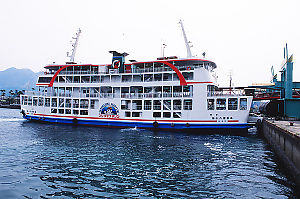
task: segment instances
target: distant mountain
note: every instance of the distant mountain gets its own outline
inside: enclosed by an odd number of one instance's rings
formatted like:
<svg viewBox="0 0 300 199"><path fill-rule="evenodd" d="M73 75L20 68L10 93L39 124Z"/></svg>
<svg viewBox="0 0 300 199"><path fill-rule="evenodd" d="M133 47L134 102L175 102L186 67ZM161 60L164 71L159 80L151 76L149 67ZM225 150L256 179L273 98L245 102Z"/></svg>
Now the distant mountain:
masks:
<svg viewBox="0 0 300 199"><path fill-rule="evenodd" d="M34 73L32 70L28 69L17 69L13 67L12 67L0 72L0 89L11 90L31 90L31 88L35 87L36 81L39 74L40 73Z"/></svg>

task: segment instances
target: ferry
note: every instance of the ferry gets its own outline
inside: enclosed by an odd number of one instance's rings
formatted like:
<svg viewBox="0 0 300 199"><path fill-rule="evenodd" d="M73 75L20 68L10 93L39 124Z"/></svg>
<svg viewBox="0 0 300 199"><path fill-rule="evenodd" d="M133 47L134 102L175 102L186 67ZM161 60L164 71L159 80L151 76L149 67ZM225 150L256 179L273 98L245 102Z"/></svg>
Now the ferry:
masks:
<svg viewBox="0 0 300 199"><path fill-rule="evenodd" d="M187 58L179 58L175 56L167 57L163 56L151 61L142 61L130 60L125 63L125 58L128 54L115 51L109 51L112 55L112 62L108 64L78 64L73 62L80 33L80 28L74 40L70 61L65 64L53 64L45 66L45 72L39 76L36 83L37 89L32 91L27 91L21 97L21 112L24 118L28 120L40 122L95 126L126 128L143 128L152 129L175 130L222 129L245 129L249 128L247 121L252 101L252 96L247 96L242 92L238 92L232 89L226 92L219 90L215 73L216 64L212 61L202 58L193 57L190 50L191 46L186 37L182 21L180 22L187 50Z"/></svg>

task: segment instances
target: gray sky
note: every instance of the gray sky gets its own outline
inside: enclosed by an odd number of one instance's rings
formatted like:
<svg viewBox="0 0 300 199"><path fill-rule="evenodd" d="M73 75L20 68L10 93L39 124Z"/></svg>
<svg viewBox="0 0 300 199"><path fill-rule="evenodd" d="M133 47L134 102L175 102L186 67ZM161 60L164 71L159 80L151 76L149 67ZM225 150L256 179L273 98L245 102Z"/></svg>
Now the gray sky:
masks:
<svg viewBox="0 0 300 199"><path fill-rule="evenodd" d="M294 81L300 81L299 57L300 53L300 28L299 24L300 14L300 0L204 0L153 0L149 1L117 0L111 1L98 0L0 0L0 22L1 26L0 37L0 71L10 67L23 68L29 68L35 71L42 71L44 66L53 62L60 63L67 61L66 52L70 50L70 40L80 26L82 32L75 60L79 63L103 64L111 62L111 55L107 51L112 50L124 51L130 54L127 59L135 59L139 61L154 60L161 55L161 44L166 42L165 56L176 55L180 57L186 57L186 51L181 31L178 24L179 19L183 19L188 38L193 44L192 53L199 56L205 51L208 58L216 63L218 67L217 72L220 84L226 87L229 83L229 75L231 71L235 86L245 86L257 82L269 82L271 77L270 69L273 64L277 74L283 59L283 47L287 41L289 49L289 54L294 54Z"/></svg>

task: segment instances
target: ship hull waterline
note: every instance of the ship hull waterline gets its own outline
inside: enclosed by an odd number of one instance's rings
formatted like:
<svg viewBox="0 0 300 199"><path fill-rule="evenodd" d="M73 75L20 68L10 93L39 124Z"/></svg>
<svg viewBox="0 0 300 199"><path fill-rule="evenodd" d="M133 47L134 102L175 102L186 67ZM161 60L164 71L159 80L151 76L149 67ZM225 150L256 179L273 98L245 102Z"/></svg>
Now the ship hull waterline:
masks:
<svg viewBox="0 0 300 199"><path fill-rule="evenodd" d="M179 131L185 131L208 130L212 131L215 130L246 130L251 127L246 123L227 123L219 124L215 123L210 123L206 121L199 122L187 121L182 121L178 120L170 122L169 120L168 122L161 120L146 120L136 121L124 120L102 119L72 118L58 117L54 117L29 115L25 115L23 118L33 122L47 123L56 124L61 124L87 126L99 127L112 128L134 128L156 130Z"/></svg>

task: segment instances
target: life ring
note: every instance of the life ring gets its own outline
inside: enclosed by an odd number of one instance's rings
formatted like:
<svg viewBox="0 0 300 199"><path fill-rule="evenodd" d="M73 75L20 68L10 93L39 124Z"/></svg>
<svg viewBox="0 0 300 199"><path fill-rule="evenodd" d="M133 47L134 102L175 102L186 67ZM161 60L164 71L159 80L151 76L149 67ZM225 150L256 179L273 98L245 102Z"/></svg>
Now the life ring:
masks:
<svg viewBox="0 0 300 199"><path fill-rule="evenodd" d="M47 75L47 72L44 72L44 75Z"/></svg>
<svg viewBox="0 0 300 199"><path fill-rule="evenodd" d="M190 65L189 67L188 65L187 70L190 71L191 69Z"/></svg>
<svg viewBox="0 0 300 199"><path fill-rule="evenodd" d="M114 60L113 63L113 67L114 69L118 69L120 66L120 61L118 60Z"/></svg>
<svg viewBox="0 0 300 199"><path fill-rule="evenodd" d="M153 127L157 128L159 125L157 121L153 122Z"/></svg>

